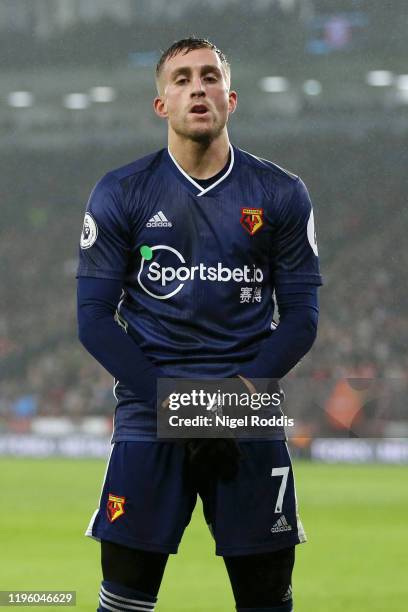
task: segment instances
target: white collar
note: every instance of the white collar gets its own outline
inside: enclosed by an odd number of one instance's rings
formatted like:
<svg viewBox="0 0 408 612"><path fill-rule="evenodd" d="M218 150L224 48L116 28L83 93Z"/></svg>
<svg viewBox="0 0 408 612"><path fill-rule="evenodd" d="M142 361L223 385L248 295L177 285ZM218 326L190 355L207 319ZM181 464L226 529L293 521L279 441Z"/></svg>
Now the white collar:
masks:
<svg viewBox="0 0 408 612"><path fill-rule="evenodd" d="M231 173L234 163L234 152L233 148L231 144L229 144L231 157L229 166L225 173L216 181L210 185L208 187L204 188L198 184L195 180L184 171L178 163L172 154L168 147L168 152L171 159L177 168L187 180L188 180L199 190L198 197L205 194L216 186L226 178Z"/></svg>

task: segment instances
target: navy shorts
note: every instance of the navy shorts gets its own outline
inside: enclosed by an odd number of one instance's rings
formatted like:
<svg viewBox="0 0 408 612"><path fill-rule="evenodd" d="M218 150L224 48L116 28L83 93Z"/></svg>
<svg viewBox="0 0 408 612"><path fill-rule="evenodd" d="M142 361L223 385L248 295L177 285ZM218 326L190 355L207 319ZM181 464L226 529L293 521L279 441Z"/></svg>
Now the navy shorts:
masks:
<svg viewBox="0 0 408 612"><path fill-rule="evenodd" d="M190 520L199 494L202 500L205 519L215 540L217 555L232 556L263 553L288 547L307 541L298 515L293 472L287 445L285 441L239 441L243 456L238 474L234 480L224 483L215 479L197 487L185 475L185 450L183 445L165 441L130 441L115 443L112 448L103 485L99 506L93 516L85 534L98 540L106 540L137 549L167 553L176 553L184 531Z"/></svg>

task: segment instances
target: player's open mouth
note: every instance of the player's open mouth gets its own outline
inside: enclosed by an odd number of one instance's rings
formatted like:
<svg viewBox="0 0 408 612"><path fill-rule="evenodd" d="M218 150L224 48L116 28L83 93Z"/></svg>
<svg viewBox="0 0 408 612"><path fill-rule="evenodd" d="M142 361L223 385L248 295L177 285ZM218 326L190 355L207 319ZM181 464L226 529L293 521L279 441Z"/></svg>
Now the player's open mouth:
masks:
<svg viewBox="0 0 408 612"><path fill-rule="evenodd" d="M194 105L190 111L192 113L202 115L206 114L208 112L208 108L204 105Z"/></svg>

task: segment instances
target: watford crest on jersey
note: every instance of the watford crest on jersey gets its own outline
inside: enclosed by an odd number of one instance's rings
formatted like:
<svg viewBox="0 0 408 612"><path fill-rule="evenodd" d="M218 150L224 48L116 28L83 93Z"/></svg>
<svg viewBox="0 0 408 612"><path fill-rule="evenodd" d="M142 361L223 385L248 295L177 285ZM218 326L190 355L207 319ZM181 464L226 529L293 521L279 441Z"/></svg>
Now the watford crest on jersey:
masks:
<svg viewBox="0 0 408 612"><path fill-rule="evenodd" d="M125 497L121 497L113 495L114 494L109 494L107 505L107 514L108 518L111 523L115 521L118 518L125 513L124 507L125 503Z"/></svg>
<svg viewBox="0 0 408 612"><path fill-rule="evenodd" d="M241 208L241 225L252 235L260 229L263 225L263 209L249 208Z"/></svg>

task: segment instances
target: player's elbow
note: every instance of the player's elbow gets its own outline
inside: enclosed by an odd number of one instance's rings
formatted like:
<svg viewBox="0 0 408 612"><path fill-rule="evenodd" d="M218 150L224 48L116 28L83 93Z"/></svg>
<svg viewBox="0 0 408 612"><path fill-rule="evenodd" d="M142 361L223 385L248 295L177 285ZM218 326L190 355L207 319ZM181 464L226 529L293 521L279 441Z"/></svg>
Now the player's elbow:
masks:
<svg viewBox="0 0 408 612"><path fill-rule="evenodd" d="M98 331L97 326L98 321L93 318L86 313L86 307L79 307L77 313L77 331L79 340L84 347L89 351L87 352L93 353L93 349L95 341L98 335Z"/></svg>
<svg viewBox="0 0 408 612"><path fill-rule="evenodd" d="M318 309L310 306L302 306L301 308L297 307L289 309L285 312L279 325L278 330L281 326L281 332L285 329L287 337L291 339L290 344L293 357L293 365L298 362L301 358L307 354L312 347L317 337L318 317Z"/></svg>
<svg viewBox="0 0 408 612"><path fill-rule="evenodd" d="M318 319L318 311L314 308L308 308L303 314L301 323L300 328L300 334L302 338L302 342L304 353L305 354L311 349L317 337Z"/></svg>
<svg viewBox="0 0 408 612"><path fill-rule="evenodd" d="M85 322L78 317L78 327L77 325L78 338L82 345L87 349L88 349L90 342L92 333L91 328L90 330L91 326L88 322Z"/></svg>

